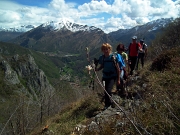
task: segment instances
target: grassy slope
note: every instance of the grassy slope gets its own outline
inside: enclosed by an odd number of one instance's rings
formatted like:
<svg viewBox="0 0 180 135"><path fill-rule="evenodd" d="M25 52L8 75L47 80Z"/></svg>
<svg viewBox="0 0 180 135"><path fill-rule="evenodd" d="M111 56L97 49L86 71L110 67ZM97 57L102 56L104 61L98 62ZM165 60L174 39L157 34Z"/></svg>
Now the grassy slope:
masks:
<svg viewBox="0 0 180 135"><path fill-rule="evenodd" d="M78 101L70 104L64 107L60 113L50 118L48 118L46 122L42 125L38 127L32 132L31 131L30 135L41 135L41 130L43 126L48 125L50 130L55 134L68 135L72 132L74 127L79 123L84 122L91 118L93 116L95 116L102 106L99 101L99 100L96 95L97 94L92 93L91 94L86 96L85 98L81 99Z"/></svg>
<svg viewBox="0 0 180 135"><path fill-rule="evenodd" d="M180 48L164 53L158 57L152 62L148 64L146 63L145 68L141 70L140 75L142 78L137 82L140 87L143 84L147 84L146 90L143 95L142 105L135 109L135 113L131 115L136 119L139 124L143 125L149 133L160 135L161 134L167 134L171 135L176 134L180 134L180 123L178 118L180 118L179 109L180 111L180 95L179 91L180 87ZM62 135L66 135L71 133L75 125L82 123L90 118L86 113L94 114L102 105L96 96L94 94L89 96L89 98L82 100L71 105L64 109L63 111L52 118L48 119L46 123L49 125L49 129L56 133L61 133ZM164 60L167 59L167 55L171 58L161 67L165 67L163 69L159 70L156 64L163 63ZM124 133L132 132L130 134L136 134L136 130L132 127L125 131ZM106 135L113 134L114 130L109 130L102 133L108 133ZM32 134L37 135L41 128L37 128ZM113 125L108 125L111 126Z"/></svg>
<svg viewBox="0 0 180 135"><path fill-rule="evenodd" d="M137 113L139 118L145 126L150 133L157 134L180 134L180 122L178 118L180 118L179 109L180 111L180 95L179 91L180 87L179 81L180 83L180 48L176 48L171 50L166 51L160 55L156 58L154 60L150 65L148 69L144 70L141 74L143 78L141 79L149 83L147 89L144 94L145 101L144 102L144 106L139 109Z"/></svg>

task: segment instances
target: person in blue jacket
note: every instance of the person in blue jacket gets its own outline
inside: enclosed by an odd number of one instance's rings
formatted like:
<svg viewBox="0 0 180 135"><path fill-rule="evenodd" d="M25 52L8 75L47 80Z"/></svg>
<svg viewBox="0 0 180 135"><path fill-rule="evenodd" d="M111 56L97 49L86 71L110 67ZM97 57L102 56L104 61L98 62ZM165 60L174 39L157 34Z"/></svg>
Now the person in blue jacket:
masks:
<svg viewBox="0 0 180 135"><path fill-rule="evenodd" d="M127 94L124 87L126 87L124 85L124 81L122 80L126 80L128 76L126 70L126 64L124 63L127 63L123 60L125 60L123 57L123 53L122 53L124 50L124 45L120 43L117 47L116 49L117 53L121 56L118 56L119 58L118 57L119 61L119 65L121 72L120 77L121 85L118 85L117 88L118 91L120 96L122 97L126 97L127 95Z"/></svg>

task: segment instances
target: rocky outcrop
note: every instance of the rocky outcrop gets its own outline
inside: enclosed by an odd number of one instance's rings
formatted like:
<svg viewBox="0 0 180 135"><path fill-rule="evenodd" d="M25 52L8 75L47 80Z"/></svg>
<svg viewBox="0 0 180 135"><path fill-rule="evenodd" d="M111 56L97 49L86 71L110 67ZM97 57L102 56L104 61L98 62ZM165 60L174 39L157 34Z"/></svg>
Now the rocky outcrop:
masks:
<svg viewBox="0 0 180 135"><path fill-rule="evenodd" d="M13 85L17 84L21 83L20 82L16 73L11 67L7 61L3 60L1 63L5 73L4 79L5 81L6 82Z"/></svg>
<svg viewBox="0 0 180 135"><path fill-rule="evenodd" d="M5 59L1 56L0 59L1 66L4 71L4 81L9 85L16 85L18 84L22 86L26 89L27 93L31 94L34 97L38 97L37 94L41 92L42 93L50 92L54 91L54 89L49 82L46 76L42 70L38 68L33 57L32 56L28 54L28 55L19 56L18 53L11 58L7 60Z"/></svg>

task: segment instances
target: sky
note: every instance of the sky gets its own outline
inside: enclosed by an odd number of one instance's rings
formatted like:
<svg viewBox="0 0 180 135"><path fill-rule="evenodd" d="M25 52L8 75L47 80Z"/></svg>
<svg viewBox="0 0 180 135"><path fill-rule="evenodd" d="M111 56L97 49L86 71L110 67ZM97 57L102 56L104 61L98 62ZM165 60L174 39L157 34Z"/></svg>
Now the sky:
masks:
<svg viewBox="0 0 180 135"><path fill-rule="evenodd" d="M176 18L180 16L180 0L0 0L0 28L6 28L15 27L26 25L33 25L36 27L44 23L52 21L57 22L64 21L68 21L79 24L83 25L94 26L101 29L106 33L107 33L121 29L128 29L134 27L138 25L142 25L151 21L156 20L162 18Z"/></svg>

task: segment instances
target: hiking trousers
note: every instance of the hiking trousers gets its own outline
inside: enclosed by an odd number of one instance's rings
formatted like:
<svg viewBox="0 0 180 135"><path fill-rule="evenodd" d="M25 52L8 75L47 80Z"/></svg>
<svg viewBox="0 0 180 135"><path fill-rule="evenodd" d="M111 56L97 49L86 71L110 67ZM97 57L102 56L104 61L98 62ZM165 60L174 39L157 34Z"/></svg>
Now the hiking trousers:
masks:
<svg viewBox="0 0 180 135"><path fill-rule="evenodd" d="M130 75L133 75L133 72L136 66L137 60L137 56L129 56L129 60L132 62L129 64L130 68Z"/></svg>
<svg viewBox="0 0 180 135"><path fill-rule="evenodd" d="M107 92L107 93L105 92L105 107L110 107L108 106L112 105L112 102L108 95L109 94L111 96L112 96L112 92L113 86L114 85L116 81L116 77L112 77L114 78L104 78L101 80L105 83L102 84L105 84L105 89Z"/></svg>
<svg viewBox="0 0 180 135"><path fill-rule="evenodd" d="M141 60L141 65L143 69L144 63L144 58L145 54L144 53L140 53L139 52L138 57L136 68L138 69L139 60Z"/></svg>
<svg viewBox="0 0 180 135"><path fill-rule="evenodd" d="M120 85L117 85L116 88L118 90L120 90L123 84L124 76L124 70L121 70L120 79Z"/></svg>

